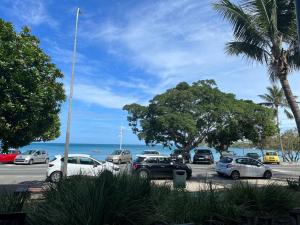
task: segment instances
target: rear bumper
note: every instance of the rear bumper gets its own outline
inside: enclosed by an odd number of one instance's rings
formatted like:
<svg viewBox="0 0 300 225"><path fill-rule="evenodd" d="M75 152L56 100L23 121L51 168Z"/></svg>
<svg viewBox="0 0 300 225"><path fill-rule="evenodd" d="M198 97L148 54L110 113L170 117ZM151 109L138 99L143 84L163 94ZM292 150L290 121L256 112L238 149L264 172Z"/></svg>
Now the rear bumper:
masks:
<svg viewBox="0 0 300 225"><path fill-rule="evenodd" d="M198 158L194 158L193 161L195 163L211 163L213 160L209 158L200 158L202 159Z"/></svg>

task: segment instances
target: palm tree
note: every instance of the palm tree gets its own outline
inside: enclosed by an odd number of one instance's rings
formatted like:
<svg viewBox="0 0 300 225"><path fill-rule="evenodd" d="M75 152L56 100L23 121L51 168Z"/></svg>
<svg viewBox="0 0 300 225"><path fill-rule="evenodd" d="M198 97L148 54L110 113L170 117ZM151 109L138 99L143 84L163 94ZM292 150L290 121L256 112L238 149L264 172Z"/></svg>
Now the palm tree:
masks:
<svg viewBox="0 0 300 225"><path fill-rule="evenodd" d="M232 24L234 40L226 44L226 50L229 55L242 55L251 60L264 64L268 67L271 81L279 81L296 122L299 136L300 136L300 110L289 84L288 78L288 74L292 71L299 69L300 65L299 52L297 42L296 18L294 0L242 0L240 5L236 5L229 0L221 0L217 3L213 7L227 20Z"/></svg>
<svg viewBox="0 0 300 225"><path fill-rule="evenodd" d="M282 151L283 159L285 159L285 154L282 142L280 129L279 124L279 108L282 107L284 108L284 111L286 115L289 119L293 119L294 118L292 114L288 111L289 106L284 95L282 88L278 87L278 86L274 84L270 87L267 87L267 93L262 95L258 95L259 97L265 101L265 102L259 104L264 105L270 107L274 109L274 113L275 115L279 141L281 150Z"/></svg>

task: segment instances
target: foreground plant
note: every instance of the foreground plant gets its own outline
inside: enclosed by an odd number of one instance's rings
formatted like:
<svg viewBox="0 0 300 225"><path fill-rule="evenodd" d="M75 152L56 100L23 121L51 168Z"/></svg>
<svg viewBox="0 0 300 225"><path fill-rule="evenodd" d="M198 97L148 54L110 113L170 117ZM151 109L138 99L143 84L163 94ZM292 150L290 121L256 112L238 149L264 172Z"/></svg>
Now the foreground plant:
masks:
<svg viewBox="0 0 300 225"><path fill-rule="evenodd" d="M153 212L151 202L149 199L152 185L149 180L140 179L134 176L128 176L124 175L118 176L113 176L110 172L106 172L97 177L93 177L77 176L68 178L63 180L56 185L51 187L47 192L44 201L32 207L28 220L29 224L50 225L66 225L73 224L92 225L107 224L121 225L150 224L155 218L151 217Z"/></svg>
<svg viewBox="0 0 300 225"><path fill-rule="evenodd" d="M10 213L21 212L25 203L28 198L28 194L26 193L11 193L1 190L0 197L0 213Z"/></svg>

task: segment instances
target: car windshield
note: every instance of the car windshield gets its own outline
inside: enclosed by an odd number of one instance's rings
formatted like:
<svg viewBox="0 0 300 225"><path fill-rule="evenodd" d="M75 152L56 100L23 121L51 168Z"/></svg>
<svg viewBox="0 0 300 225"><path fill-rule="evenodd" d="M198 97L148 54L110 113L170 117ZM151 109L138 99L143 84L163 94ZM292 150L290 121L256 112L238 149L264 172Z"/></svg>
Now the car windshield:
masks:
<svg viewBox="0 0 300 225"><path fill-rule="evenodd" d="M277 156L277 153L275 152L267 152L266 155L269 156Z"/></svg>
<svg viewBox="0 0 300 225"><path fill-rule="evenodd" d="M158 155L160 154L156 151L150 150L147 150L143 151L143 154L153 154Z"/></svg>
<svg viewBox="0 0 300 225"><path fill-rule="evenodd" d="M256 157L259 155L256 153L247 153L247 156L251 156Z"/></svg>
<svg viewBox="0 0 300 225"><path fill-rule="evenodd" d="M234 160L233 159L228 157L224 157L219 161L222 163L230 163Z"/></svg>
<svg viewBox="0 0 300 225"><path fill-rule="evenodd" d="M212 152L209 150L195 150L195 154L209 154Z"/></svg>
<svg viewBox="0 0 300 225"><path fill-rule="evenodd" d="M143 161L145 161L143 160L147 157L137 157L135 161L135 162L139 163Z"/></svg>
<svg viewBox="0 0 300 225"><path fill-rule="evenodd" d="M121 150L116 150L110 155L119 155L123 152Z"/></svg>
<svg viewBox="0 0 300 225"><path fill-rule="evenodd" d="M28 150L23 153L21 154L24 155L31 155L35 153L37 151L35 150Z"/></svg>

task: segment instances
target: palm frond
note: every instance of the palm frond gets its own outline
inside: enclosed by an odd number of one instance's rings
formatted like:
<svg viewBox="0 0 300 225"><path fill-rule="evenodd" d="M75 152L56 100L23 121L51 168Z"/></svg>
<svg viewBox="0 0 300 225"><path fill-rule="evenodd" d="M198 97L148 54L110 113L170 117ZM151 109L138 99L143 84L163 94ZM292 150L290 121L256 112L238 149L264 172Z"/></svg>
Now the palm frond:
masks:
<svg viewBox="0 0 300 225"><path fill-rule="evenodd" d="M247 14L243 9L243 8L230 2L229 0L221 0L220 2L213 5L214 9L220 14L222 15L224 19L228 20L232 25L233 27L233 31L235 38L239 41L241 41L256 45L262 47L267 45L267 41L266 40L262 34L256 27L253 19L250 14Z"/></svg>
<svg viewBox="0 0 300 225"><path fill-rule="evenodd" d="M233 41L226 44L226 52L231 55L243 55L250 59L255 60L261 63L265 63L264 62L265 57L267 57L268 53L262 48L254 44L249 43L245 42Z"/></svg>
<svg viewBox="0 0 300 225"><path fill-rule="evenodd" d="M288 119L294 119L294 118L293 114L286 109L284 109L284 113L285 113Z"/></svg>

